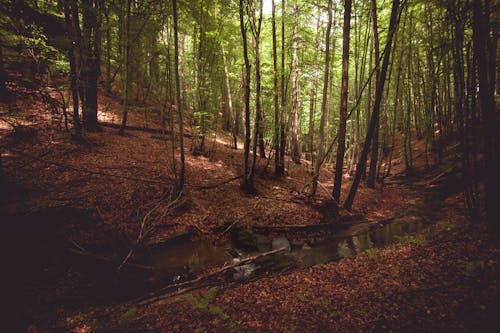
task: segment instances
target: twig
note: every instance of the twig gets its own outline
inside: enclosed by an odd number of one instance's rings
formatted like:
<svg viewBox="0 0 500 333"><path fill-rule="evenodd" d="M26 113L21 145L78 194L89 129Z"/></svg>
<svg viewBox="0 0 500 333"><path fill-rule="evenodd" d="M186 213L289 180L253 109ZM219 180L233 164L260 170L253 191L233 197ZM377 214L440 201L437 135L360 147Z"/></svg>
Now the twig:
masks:
<svg viewBox="0 0 500 333"><path fill-rule="evenodd" d="M217 187L231 182L241 178L243 177L243 175L239 175L237 176L236 176L227 180L222 181L214 184L204 185L189 185L192 187L198 189L212 189Z"/></svg>
<svg viewBox="0 0 500 333"><path fill-rule="evenodd" d="M240 222L237 220L234 222L225 229L221 234L221 236L222 236L228 232L230 230L237 224Z"/></svg>

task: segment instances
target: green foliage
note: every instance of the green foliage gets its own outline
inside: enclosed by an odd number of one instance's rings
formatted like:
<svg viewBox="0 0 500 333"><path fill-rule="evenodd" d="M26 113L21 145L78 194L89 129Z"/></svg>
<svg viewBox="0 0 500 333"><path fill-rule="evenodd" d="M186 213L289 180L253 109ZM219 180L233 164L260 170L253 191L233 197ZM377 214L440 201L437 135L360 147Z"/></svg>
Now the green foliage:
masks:
<svg viewBox="0 0 500 333"><path fill-rule="evenodd" d="M121 331L127 330L130 326L133 319L137 313L137 309L136 307L132 307L121 315L120 316L118 322L118 329Z"/></svg>
<svg viewBox="0 0 500 333"><path fill-rule="evenodd" d="M403 236L395 236L398 241L398 245L399 247L403 247L409 245L418 245L416 246L424 245L427 241L425 238L420 236L405 235Z"/></svg>
<svg viewBox="0 0 500 333"><path fill-rule="evenodd" d="M370 259L371 259L375 258L378 254L379 250L375 248L371 248L366 250L365 251L365 252Z"/></svg>
<svg viewBox="0 0 500 333"><path fill-rule="evenodd" d="M211 314L219 317L224 320L227 320L229 317L221 308L215 305L210 304L214 299L217 292L217 287L210 287L204 294L199 297L189 294L184 297L195 309L206 311Z"/></svg>

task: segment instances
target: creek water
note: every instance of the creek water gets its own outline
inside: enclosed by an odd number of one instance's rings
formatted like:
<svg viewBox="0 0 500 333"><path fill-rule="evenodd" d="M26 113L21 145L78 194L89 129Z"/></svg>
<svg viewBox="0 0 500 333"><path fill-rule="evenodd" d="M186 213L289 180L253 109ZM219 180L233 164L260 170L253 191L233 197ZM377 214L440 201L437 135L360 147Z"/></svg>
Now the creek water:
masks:
<svg viewBox="0 0 500 333"><path fill-rule="evenodd" d="M274 255L250 265L244 265L236 270L238 271L229 277L230 281L253 277L270 272L277 272L297 268L303 268L351 257L361 253L369 249L380 248L401 238L429 227L430 221L424 216L417 216L409 215L392 221L383 225L376 224L360 225L356 229L338 234L327 232L319 238L314 237L296 240L292 242L291 250L283 254ZM238 247L235 243L218 246L206 241L197 241L183 240L162 248L153 254L153 262L161 280L175 283L187 279L209 267L219 266L232 263L247 256L258 254L258 252L246 252ZM260 239L267 236L257 233Z"/></svg>

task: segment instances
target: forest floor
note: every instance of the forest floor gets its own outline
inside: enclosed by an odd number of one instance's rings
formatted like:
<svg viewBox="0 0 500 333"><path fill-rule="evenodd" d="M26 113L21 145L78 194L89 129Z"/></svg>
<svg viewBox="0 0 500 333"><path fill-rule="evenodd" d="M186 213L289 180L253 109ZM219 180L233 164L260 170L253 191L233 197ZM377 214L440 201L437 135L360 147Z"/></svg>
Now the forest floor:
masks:
<svg viewBox="0 0 500 333"><path fill-rule="evenodd" d="M361 184L352 212L341 209L338 218L328 203L333 176L331 167L322 169L317 197L311 199L303 193L311 179L309 161L297 165L287 161L285 178L273 177L273 163L258 158L255 196L246 194L239 189L239 179L226 182L241 175L243 151L230 148L230 134L218 130L207 139L207 154L196 156L188 152L186 156L186 190L182 201L161 200L173 185L170 135L130 129L125 136L118 136L115 128L104 126L98 133L86 133L84 142L75 142L57 115L53 115L41 98L42 91L37 87L14 85L16 100L0 106L0 147L3 177L0 192L0 213L5 224L4 253L13 253L5 265L11 267L9 295L12 299L12 312L33 332L112 332L249 331L253 332L370 331L485 331L498 324L499 247L481 225L470 223L465 216L462 194L449 163L426 169L422 143L415 142L414 176L406 176L400 156L394 156L392 176L385 179L385 186L370 189ZM350 258L282 272L270 272L243 282L224 282L152 300L146 305L118 297L98 297L87 276L81 273L81 266L97 275L112 276L135 242L145 215L158 205L152 218L154 229L143 243L143 247L155 247L184 234L216 244L230 243L232 228L270 228L269 239L280 236L272 227L312 226L334 222L344 233L355 232L356 225L382 225L401 215L431 215L434 221L428 228L404 237L381 249L371 249ZM105 95L101 100L101 121L119 121L120 102ZM132 115L130 125L140 127L156 123L137 112ZM287 237L291 242L300 240L301 234L288 230ZM350 176L345 176L342 195L345 199L350 183ZM197 145L191 137L186 137L187 150ZM199 277L218 268L209 266ZM43 92L58 97L56 93L44 88ZM81 263L79 256L92 259ZM141 110L156 106L144 105Z"/></svg>

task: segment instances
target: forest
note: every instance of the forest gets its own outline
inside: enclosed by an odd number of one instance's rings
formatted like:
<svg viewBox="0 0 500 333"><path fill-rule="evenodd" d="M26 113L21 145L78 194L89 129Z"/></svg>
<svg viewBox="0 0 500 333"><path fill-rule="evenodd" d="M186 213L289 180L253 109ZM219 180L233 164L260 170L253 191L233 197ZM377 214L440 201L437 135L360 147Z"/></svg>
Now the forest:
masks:
<svg viewBox="0 0 500 333"><path fill-rule="evenodd" d="M0 0L0 213L4 274L5 332L488 332L498 331L500 261L499 90L497 54L500 16L500 3L487 0Z"/></svg>

